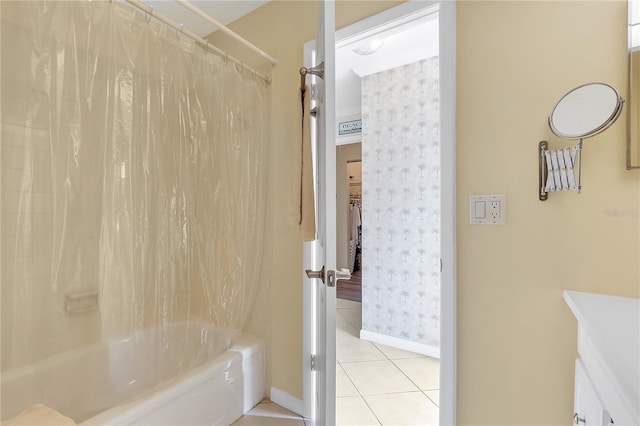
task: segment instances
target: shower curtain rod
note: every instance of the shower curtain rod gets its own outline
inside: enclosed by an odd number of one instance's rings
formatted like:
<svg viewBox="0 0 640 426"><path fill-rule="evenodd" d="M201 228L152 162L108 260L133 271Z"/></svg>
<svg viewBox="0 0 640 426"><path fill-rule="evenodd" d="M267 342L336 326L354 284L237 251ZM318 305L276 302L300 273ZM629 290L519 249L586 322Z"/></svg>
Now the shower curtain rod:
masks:
<svg viewBox="0 0 640 426"><path fill-rule="evenodd" d="M278 61L274 58L263 51L256 46L233 31L201 10L196 7L186 0L174 0L195 14L206 20L215 26L220 30L256 53L269 61L272 65L276 65Z"/></svg>
<svg viewBox="0 0 640 426"><path fill-rule="evenodd" d="M158 13L154 13L153 7L151 7L139 0L124 0L128 3L142 11L150 18L152 17L172 28L176 30L176 34L184 34L192 39L208 52L210 50L225 58L225 61L231 61L236 65L236 69L240 67L240 73L243 70L247 70L251 72L253 76L256 76L260 78L267 84L271 84L271 79L258 71L254 68L248 66L242 61L230 55L225 51L213 45L203 38L189 30L184 28L183 24L179 24L164 16Z"/></svg>

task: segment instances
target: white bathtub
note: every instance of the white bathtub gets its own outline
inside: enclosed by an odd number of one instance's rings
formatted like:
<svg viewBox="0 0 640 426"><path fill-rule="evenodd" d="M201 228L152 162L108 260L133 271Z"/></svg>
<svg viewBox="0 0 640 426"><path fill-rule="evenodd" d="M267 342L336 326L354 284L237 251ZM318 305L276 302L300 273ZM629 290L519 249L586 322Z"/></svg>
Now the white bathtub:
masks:
<svg viewBox="0 0 640 426"><path fill-rule="evenodd" d="M212 346L231 338L223 332L213 332L196 324L183 323L171 326L171 333L150 331L76 350L19 370L2 373L0 411L3 419L11 417L32 404L43 403L84 425L221 425L232 423L258 403L265 395L264 368L264 342L253 336L241 334L228 351L218 354L212 359L207 359L212 353ZM200 362L195 368L183 367L187 371L172 379L183 359Z"/></svg>

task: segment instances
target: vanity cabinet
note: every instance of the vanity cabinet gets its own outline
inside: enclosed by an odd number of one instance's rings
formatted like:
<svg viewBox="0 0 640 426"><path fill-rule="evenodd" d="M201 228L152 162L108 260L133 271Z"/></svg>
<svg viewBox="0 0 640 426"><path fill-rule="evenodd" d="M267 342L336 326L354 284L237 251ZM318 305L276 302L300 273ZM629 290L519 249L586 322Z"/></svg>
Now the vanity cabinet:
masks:
<svg viewBox="0 0 640 426"><path fill-rule="evenodd" d="M575 365L574 411L573 423L579 425L640 425L640 299L627 298L571 291L564 291L565 300L578 320L578 358Z"/></svg>
<svg viewBox="0 0 640 426"><path fill-rule="evenodd" d="M582 362L579 358L575 364L574 408L574 415L573 420L574 424L591 426L599 425L597 426L612 424L612 420L596 389L586 371Z"/></svg>

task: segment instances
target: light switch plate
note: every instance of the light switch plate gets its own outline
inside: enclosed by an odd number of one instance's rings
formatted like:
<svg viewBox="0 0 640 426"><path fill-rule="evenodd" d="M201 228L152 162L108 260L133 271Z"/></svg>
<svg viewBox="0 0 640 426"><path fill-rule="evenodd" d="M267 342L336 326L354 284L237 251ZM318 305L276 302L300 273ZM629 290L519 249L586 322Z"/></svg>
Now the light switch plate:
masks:
<svg viewBox="0 0 640 426"><path fill-rule="evenodd" d="M469 202L470 220L470 224L489 225L502 225L506 224L506 195L472 195Z"/></svg>

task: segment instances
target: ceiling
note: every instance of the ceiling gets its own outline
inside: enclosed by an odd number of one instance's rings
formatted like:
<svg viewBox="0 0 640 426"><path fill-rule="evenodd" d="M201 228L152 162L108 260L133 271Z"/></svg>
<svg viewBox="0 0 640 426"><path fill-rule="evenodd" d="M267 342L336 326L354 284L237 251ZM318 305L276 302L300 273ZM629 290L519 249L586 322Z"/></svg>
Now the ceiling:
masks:
<svg viewBox="0 0 640 426"><path fill-rule="evenodd" d="M225 25L230 23L247 14L259 7L265 4L269 0L189 0L193 5L218 21ZM215 31L216 27L202 18L196 15L177 2L172 0L141 0L146 4L153 7L155 11L169 18L175 22L182 24L188 29L199 36L203 37Z"/></svg>

